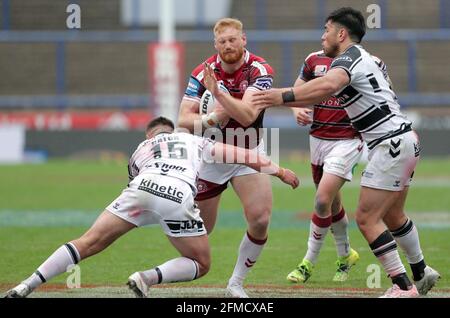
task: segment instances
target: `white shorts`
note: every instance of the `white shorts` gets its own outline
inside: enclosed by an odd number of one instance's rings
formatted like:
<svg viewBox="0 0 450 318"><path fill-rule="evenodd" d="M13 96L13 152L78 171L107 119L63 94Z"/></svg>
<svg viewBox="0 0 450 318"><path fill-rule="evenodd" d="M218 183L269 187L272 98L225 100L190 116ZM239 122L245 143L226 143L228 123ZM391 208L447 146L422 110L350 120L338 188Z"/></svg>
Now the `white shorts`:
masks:
<svg viewBox="0 0 450 318"><path fill-rule="evenodd" d="M195 200L200 201L205 200L216 196L222 193L227 187L228 182L234 177L259 173L258 171L241 164L228 164L215 163L211 164L204 164L199 172L199 179L197 185L198 192ZM264 142L262 140L256 148L257 154L265 154Z"/></svg>
<svg viewBox="0 0 450 318"><path fill-rule="evenodd" d="M392 191L402 191L405 186L409 186L416 165L419 159L420 153L420 145L418 137L414 131L410 131L406 133L386 140L382 142L369 151L368 163L362 175L361 181L361 185L367 187Z"/></svg>
<svg viewBox="0 0 450 318"><path fill-rule="evenodd" d="M341 140L325 140L310 136L310 149L311 161L313 169L313 178L315 183L321 179L317 175L322 173L314 170L321 170L323 166L323 171L340 177L348 181L351 181L353 176L353 169L359 161L361 157L364 142L358 138Z"/></svg>
<svg viewBox="0 0 450 318"><path fill-rule="evenodd" d="M198 236L206 233L200 214L199 210L194 204L193 194L192 189L188 183L176 178L154 174L138 175L106 209L110 212L127 221L137 226L141 226L151 224L160 224L166 234L173 237L177 237Z"/></svg>

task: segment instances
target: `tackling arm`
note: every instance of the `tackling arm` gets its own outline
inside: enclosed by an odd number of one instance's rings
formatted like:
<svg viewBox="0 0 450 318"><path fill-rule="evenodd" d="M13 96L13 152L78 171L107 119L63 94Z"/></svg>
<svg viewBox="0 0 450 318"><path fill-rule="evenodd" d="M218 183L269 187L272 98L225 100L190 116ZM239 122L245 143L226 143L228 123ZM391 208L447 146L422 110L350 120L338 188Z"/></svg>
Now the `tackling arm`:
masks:
<svg viewBox="0 0 450 318"><path fill-rule="evenodd" d="M275 176L285 183L290 185L295 189L299 184L298 177L290 170L279 166L264 155L258 154L256 150L251 150L233 146L232 145L216 142L212 148L211 153L212 158L217 162L234 163L244 164L245 165L260 172Z"/></svg>
<svg viewBox="0 0 450 318"><path fill-rule="evenodd" d="M331 96L344 87L349 84L350 78L346 71L340 68L338 68L329 70L326 75L322 77L314 79L302 85L291 88L273 89L266 91L258 92L254 94L253 104L260 108L266 108L278 105L285 105L291 107L304 107L318 103Z"/></svg>

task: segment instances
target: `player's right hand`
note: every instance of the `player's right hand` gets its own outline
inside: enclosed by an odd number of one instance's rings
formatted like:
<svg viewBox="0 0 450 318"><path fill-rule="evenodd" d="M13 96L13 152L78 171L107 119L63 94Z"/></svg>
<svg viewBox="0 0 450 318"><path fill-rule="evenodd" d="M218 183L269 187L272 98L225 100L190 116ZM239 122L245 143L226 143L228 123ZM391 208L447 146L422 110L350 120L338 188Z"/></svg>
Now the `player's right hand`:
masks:
<svg viewBox="0 0 450 318"><path fill-rule="evenodd" d="M282 173L277 175L280 180L285 183L291 185L291 186L293 189L297 188L299 184L299 180L295 173L289 169L284 168L280 168L282 169Z"/></svg>
<svg viewBox="0 0 450 318"><path fill-rule="evenodd" d="M311 109L307 108L296 108L295 111L295 115L297 124L304 126L312 123L313 121L311 115L313 111Z"/></svg>

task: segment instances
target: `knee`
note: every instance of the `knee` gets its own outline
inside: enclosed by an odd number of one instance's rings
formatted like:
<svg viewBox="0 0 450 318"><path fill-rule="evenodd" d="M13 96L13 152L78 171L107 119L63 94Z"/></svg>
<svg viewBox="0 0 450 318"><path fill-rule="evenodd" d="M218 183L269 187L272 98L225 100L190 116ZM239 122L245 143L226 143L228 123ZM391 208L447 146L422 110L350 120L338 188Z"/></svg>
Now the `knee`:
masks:
<svg viewBox="0 0 450 318"><path fill-rule="evenodd" d="M256 208L250 209L246 209L246 213L247 219L249 226L252 230L252 232L266 232L269 226L270 221L271 211L270 207L258 207Z"/></svg>
<svg viewBox="0 0 450 318"><path fill-rule="evenodd" d="M197 278L199 278L205 275L209 272L211 263L211 259L209 254L201 254L203 255L198 255L195 259L196 263L197 261L198 269L198 273Z"/></svg>
<svg viewBox="0 0 450 318"><path fill-rule="evenodd" d="M95 234L87 234L89 235L84 235L75 241L74 242L82 259L93 255L101 251L108 245L105 239Z"/></svg>
<svg viewBox="0 0 450 318"><path fill-rule="evenodd" d="M362 233L366 233L373 224L371 222L369 215L366 211L359 209L358 209L355 216L355 221L358 227Z"/></svg>
<svg viewBox="0 0 450 318"><path fill-rule="evenodd" d="M325 217L330 214L331 210L332 199L327 195L325 194L317 194L315 200L315 210L319 216Z"/></svg>

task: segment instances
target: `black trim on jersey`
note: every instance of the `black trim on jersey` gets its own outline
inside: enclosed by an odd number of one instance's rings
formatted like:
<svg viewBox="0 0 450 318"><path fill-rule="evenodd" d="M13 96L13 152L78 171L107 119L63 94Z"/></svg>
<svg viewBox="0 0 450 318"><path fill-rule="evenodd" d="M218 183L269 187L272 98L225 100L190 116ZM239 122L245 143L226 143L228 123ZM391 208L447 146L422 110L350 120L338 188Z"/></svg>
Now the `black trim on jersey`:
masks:
<svg viewBox="0 0 450 318"><path fill-rule="evenodd" d="M334 59L330 67L330 69L334 68L335 67L341 67L350 71L351 71L355 64L359 63L358 59L361 58L361 52L357 46L354 45L349 48L343 53Z"/></svg>
<svg viewBox="0 0 450 318"><path fill-rule="evenodd" d="M411 125L411 123L402 123L399 129L392 131L385 135L368 143L367 144L369 150L373 149L376 145L380 144L383 141L392 138L396 136L401 135L412 130Z"/></svg>
<svg viewBox="0 0 450 318"><path fill-rule="evenodd" d="M349 119L353 122L358 120L362 117L373 110L375 107L375 105L373 105L358 115L352 118Z"/></svg>
<svg viewBox="0 0 450 318"><path fill-rule="evenodd" d="M391 114L386 117L385 118L386 114L384 112L374 111L365 117L355 122L352 122L353 126L360 132L367 132L374 129L390 119L391 118L395 116L395 114Z"/></svg>
<svg viewBox="0 0 450 318"><path fill-rule="evenodd" d="M359 57L355 62L350 68L349 70L352 71L355 67L355 66L361 62L362 61L362 57Z"/></svg>
<svg viewBox="0 0 450 318"><path fill-rule="evenodd" d="M357 97L345 104L343 106L344 109L350 106L360 99L363 95L361 94L360 93Z"/></svg>
<svg viewBox="0 0 450 318"><path fill-rule="evenodd" d="M354 88L350 85L349 85L343 89L339 94L335 95L338 99L340 103L341 106L345 108L347 103L348 103L360 93Z"/></svg>

